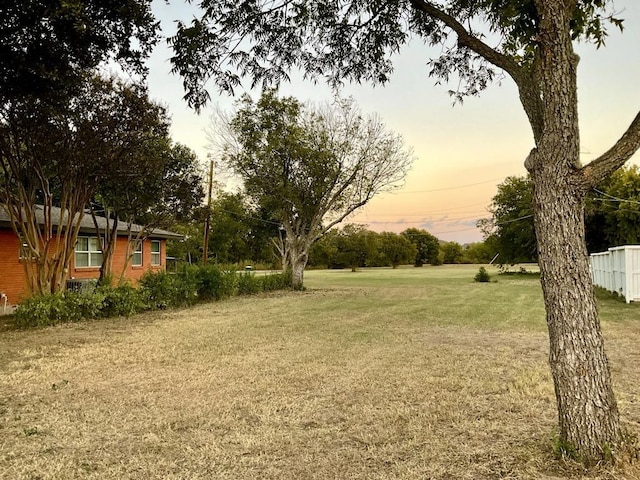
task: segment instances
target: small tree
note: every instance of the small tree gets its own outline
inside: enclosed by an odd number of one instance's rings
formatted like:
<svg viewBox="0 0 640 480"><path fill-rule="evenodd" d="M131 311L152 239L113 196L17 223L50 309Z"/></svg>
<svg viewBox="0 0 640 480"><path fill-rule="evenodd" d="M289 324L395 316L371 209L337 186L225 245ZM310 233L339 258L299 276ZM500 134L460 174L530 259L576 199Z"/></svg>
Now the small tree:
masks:
<svg viewBox="0 0 640 480"><path fill-rule="evenodd" d="M409 228L401 233L416 246L417 251L414 263L415 267L420 267L427 263L433 265L440 265L440 241L434 236L423 229Z"/></svg>
<svg viewBox="0 0 640 480"><path fill-rule="evenodd" d="M383 232L379 234L379 242L382 253L387 262L395 269L400 265L409 263L415 260L417 252L417 249L413 243L404 236L391 232Z"/></svg>
<svg viewBox="0 0 640 480"><path fill-rule="evenodd" d="M336 240L337 248L337 261L339 265L349 267L352 272L356 272L359 267L367 266L379 256L379 236L374 232L367 229L365 225L351 224L346 224L339 232Z"/></svg>
<svg viewBox="0 0 640 480"><path fill-rule="evenodd" d="M325 233L380 192L392 190L400 185L411 163L411 155L404 147L401 137L388 131L377 117L363 117L352 100L338 100L331 106L316 108L304 105L293 98L278 98L275 91L269 90L255 103L247 96L243 97L229 127L236 141L228 144L224 160L243 180L247 193L256 203L277 214L282 224L283 232L279 246L283 267L292 271L292 287L298 289L303 287L303 275L311 246Z"/></svg>
<svg viewBox="0 0 640 480"><path fill-rule="evenodd" d="M192 212L201 204L204 194L201 175L197 157L194 152L184 145L173 143L163 131L152 135L150 126L156 122L168 122L164 116L158 117L158 111L165 111L149 101L148 106L133 119L142 131L149 126L148 135L140 136L125 149L112 149L113 155L118 155L111 164L112 168L97 187L91 207L97 234L104 237L103 251L100 280L112 276L111 265L118 232L124 226L128 232L129 240L123 269L120 273L120 280L124 279L124 273L133 253L132 246L146 237L150 231L156 228L166 229L179 222L191 218ZM97 213L104 213L107 220L106 229L101 228L96 220ZM132 229L134 223L143 227L134 233Z"/></svg>

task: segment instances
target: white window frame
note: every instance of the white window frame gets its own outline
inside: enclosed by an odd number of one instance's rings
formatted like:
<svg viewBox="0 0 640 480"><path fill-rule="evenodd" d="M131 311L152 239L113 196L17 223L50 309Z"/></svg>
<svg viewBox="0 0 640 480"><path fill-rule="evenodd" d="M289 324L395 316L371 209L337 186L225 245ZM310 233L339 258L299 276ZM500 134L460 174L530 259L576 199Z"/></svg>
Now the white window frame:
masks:
<svg viewBox="0 0 640 480"><path fill-rule="evenodd" d="M74 250L74 260L75 268L99 268L102 264L102 257L103 253L101 248L102 246L102 237L88 236L78 236ZM78 254L87 254L87 265L78 265L77 260L78 258ZM79 250L80 240L83 240L86 239L87 245L87 250ZM96 249L92 249L92 242L95 238L95 243Z"/></svg>
<svg viewBox="0 0 640 480"><path fill-rule="evenodd" d="M142 267L144 258L143 257L143 240L133 241L132 253L131 258L131 267ZM139 263L136 263L136 256L139 255Z"/></svg>
<svg viewBox="0 0 640 480"><path fill-rule="evenodd" d="M151 266L162 266L162 256L161 258L162 245L161 240L151 240L151 255L150 262ZM154 252L154 245L157 245L158 250Z"/></svg>

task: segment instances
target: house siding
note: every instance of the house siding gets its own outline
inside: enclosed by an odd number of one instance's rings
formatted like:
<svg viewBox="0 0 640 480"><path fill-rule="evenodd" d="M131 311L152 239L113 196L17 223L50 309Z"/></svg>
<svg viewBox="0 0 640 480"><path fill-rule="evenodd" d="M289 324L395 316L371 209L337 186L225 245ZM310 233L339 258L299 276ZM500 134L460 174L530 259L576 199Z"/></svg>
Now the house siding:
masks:
<svg viewBox="0 0 640 480"><path fill-rule="evenodd" d="M19 257L19 242L12 230L0 229L0 292L7 294L9 304L16 304L29 296L29 291L23 264ZM124 276L134 284L148 271L163 271L166 267L166 239L145 239L143 243L142 254L143 258L141 266L132 266L130 261L125 270ZM117 281L122 273L126 257L128 238L118 236L114 252L112 270L113 278ZM75 267L75 257L70 261L68 279L98 279L101 270L97 267ZM160 266L151 266L151 240L160 240ZM82 234L79 236L96 236Z"/></svg>

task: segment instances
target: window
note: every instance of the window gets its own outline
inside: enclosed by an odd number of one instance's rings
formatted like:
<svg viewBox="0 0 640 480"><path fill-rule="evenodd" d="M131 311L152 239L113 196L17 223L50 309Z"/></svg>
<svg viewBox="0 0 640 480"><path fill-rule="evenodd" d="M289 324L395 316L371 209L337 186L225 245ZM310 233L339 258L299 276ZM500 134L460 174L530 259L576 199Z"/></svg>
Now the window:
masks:
<svg viewBox="0 0 640 480"><path fill-rule="evenodd" d="M143 266L143 262L142 241L136 241L134 244L131 262L132 266Z"/></svg>
<svg viewBox="0 0 640 480"><path fill-rule="evenodd" d="M101 249L100 240L96 237L78 237L75 248L75 264L76 268L83 267L100 267L102 264L102 259L103 257Z"/></svg>
<svg viewBox="0 0 640 480"><path fill-rule="evenodd" d="M161 264L161 242L158 240L152 240L151 243L151 265L154 266L160 266Z"/></svg>

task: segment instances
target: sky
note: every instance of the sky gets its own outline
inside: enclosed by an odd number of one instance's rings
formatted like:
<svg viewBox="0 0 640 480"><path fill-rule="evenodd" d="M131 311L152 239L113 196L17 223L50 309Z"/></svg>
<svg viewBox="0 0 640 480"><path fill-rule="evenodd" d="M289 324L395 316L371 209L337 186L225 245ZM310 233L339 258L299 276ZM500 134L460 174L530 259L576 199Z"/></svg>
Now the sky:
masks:
<svg viewBox="0 0 640 480"><path fill-rule="evenodd" d="M479 96L466 99L462 105L453 105L447 91L456 85L436 85L434 79L428 77L427 61L438 52L415 40L393 57L394 75L386 86L346 85L341 92L341 96L353 96L363 113L378 113L389 129L401 134L408 146L412 147L416 158L402 189L380 195L345 221L351 223L366 224L371 230L400 232L410 227L423 228L442 240L468 243L482 240L482 234L475 226L478 219L488 217L488 208L499 184L508 176L525 175L524 160L534 144L529 124L520 104L515 86L509 78L491 86ZM582 162L587 163L608 149L621 136L640 109L640 3L636 0L615 0L616 10L624 20L624 33L610 27L606 47L598 49L588 44L577 44L575 48L581 59L578 69L578 87ZM206 129L210 127L213 105L229 111L235 99L211 89L212 107L206 108L198 115L186 105L181 79L170 72L170 50L163 41L154 51L148 63L150 71L148 80L151 97L167 106L172 118L172 138L194 150L205 165L208 153ZM176 19L190 21L197 8L179 0L167 5L164 0L154 0L153 7L166 37L174 33ZM332 92L326 85L295 79L290 83L281 85L280 94L296 96L301 101L323 102L332 98ZM640 165L640 153L628 162ZM256 99L260 92L246 90ZM238 88L235 95L240 96L245 90Z"/></svg>

